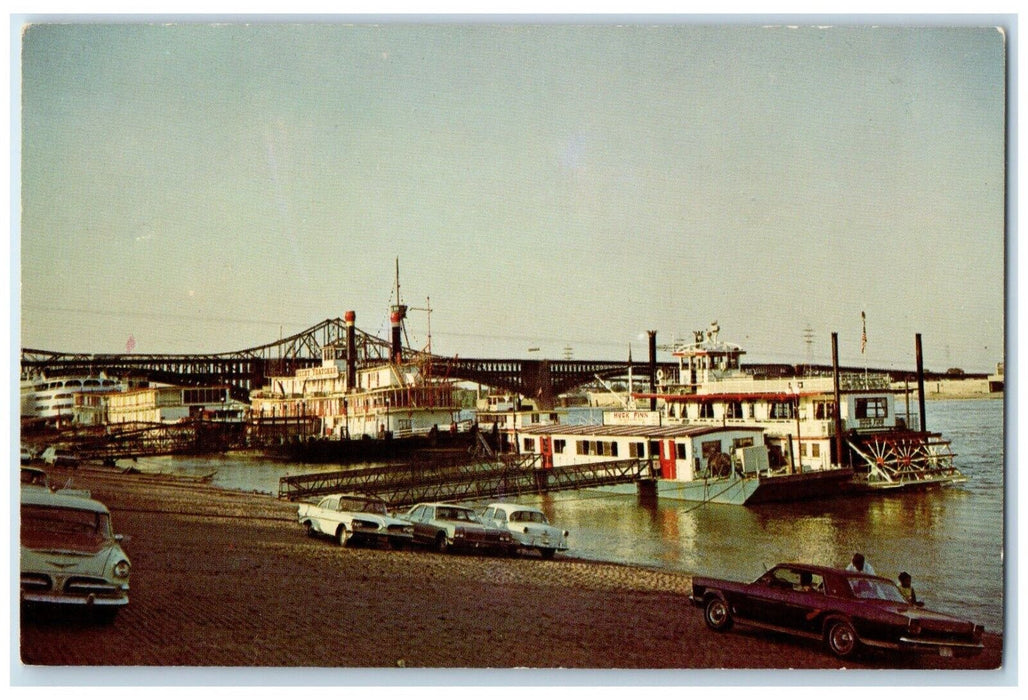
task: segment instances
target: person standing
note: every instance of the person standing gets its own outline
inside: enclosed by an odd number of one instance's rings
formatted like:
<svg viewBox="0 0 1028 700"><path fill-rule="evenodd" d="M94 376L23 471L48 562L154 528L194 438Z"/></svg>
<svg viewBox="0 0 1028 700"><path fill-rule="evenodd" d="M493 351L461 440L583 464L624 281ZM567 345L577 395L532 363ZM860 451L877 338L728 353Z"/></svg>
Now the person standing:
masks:
<svg viewBox="0 0 1028 700"><path fill-rule="evenodd" d="M875 575L875 571L867 561L862 553L856 552L853 556L850 563L846 568L847 571Z"/></svg>
<svg viewBox="0 0 1028 700"><path fill-rule="evenodd" d="M901 572L898 578L900 591L906 600L913 605L917 605L918 603L915 591L912 587L912 579L910 574L906 572Z"/></svg>

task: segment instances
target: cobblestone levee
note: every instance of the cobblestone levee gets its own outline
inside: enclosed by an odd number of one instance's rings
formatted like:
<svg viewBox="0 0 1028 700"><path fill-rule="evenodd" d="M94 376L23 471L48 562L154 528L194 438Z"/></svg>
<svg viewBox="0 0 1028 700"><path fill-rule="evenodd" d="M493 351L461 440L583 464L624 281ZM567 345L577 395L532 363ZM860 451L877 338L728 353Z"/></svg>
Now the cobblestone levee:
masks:
<svg viewBox="0 0 1028 700"><path fill-rule="evenodd" d="M127 536L126 548L133 562L131 602L110 625L29 616L21 620L21 659L28 665L427 668L751 669L916 668L994 669L1000 667L1002 638L990 635L986 653L974 659L902 659L874 656L842 664L815 643L739 628L724 636L708 631L687 598L691 579L685 574L561 558L549 560L365 548L341 548L327 540L306 538L296 522L296 506L264 495L228 492L202 485L85 468L70 474L76 486L88 488L111 508L116 530Z"/></svg>

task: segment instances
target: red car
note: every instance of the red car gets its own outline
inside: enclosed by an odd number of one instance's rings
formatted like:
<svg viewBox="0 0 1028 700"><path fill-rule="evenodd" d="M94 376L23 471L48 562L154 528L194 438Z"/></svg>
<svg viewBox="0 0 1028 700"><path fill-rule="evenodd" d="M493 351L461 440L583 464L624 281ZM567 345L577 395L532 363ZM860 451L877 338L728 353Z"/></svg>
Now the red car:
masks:
<svg viewBox="0 0 1028 700"><path fill-rule="evenodd" d="M693 577L691 601L703 610L707 627L719 632L728 631L734 622L823 641L831 652L842 659L852 657L864 647L869 647L952 656L974 655L982 652L983 626L908 603L893 582L884 578L832 568L785 562L774 567L751 584L704 577Z"/></svg>

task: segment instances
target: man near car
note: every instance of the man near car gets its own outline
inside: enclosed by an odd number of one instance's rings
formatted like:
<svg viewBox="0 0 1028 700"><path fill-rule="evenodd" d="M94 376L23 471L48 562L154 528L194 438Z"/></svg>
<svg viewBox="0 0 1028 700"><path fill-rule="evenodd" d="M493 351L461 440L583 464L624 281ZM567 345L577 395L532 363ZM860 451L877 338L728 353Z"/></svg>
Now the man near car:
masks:
<svg viewBox="0 0 1028 700"><path fill-rule="evenodd" d="M866 560L863 554L857 551L853 556L850 563L846 569L848 571L873 575L875 575L875 572L873 568Z"/></svg>

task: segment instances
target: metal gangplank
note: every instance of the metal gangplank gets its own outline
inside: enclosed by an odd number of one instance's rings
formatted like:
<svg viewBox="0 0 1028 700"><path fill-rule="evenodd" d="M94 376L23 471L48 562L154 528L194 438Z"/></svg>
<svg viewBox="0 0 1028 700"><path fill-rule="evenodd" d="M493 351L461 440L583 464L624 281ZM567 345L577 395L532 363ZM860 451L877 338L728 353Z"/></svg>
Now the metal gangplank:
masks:
<svg viewBox="0 0 1028 700"><path fill-rule="evenodd" d="M633 483L649 476L651 467L649 459L627 459L546 469L542 467L540 454L521 457L504 456L500 460L459 465L404 464L362 468L333 472L287 476L280 479L279 497L288 500L308 499L333 493L355 492L378 496L397 508L427 501L447 501L499 499L529 494Z"/></svg>

